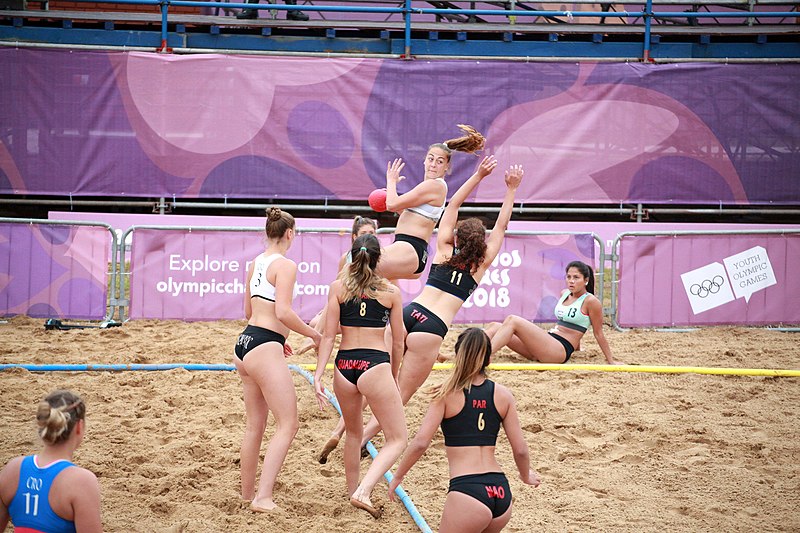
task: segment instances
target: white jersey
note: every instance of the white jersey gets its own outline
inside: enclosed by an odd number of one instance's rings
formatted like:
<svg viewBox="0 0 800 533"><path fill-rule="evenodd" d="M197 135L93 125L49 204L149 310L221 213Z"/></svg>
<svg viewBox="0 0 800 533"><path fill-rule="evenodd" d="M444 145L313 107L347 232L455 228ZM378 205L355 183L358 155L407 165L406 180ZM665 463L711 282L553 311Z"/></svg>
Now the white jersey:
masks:
<svg viewBox="0 0 800 533"><path fill-rule="evenodd" d="M269 267L275 260L284 256L280 254L272 254L268 256L261 254L254 260L253 274L250 281L250 291L251 297L258 297L269 301L274 302L276 289L267 279L267 271ZM298 292L297 284L294 284L292 298L296 297Z"/></svg>
<svg viewBox="0 0 800 533"><path fill-rule="evenodd" d="M445 199L441 206L437 206L429 204L421 204L423 205L408 208L407 210L429 219L435 222L438 222L444 211L446 203L447 188L447 184L445 180L441 178L435 178L441 181L445 186Z"/></svg>

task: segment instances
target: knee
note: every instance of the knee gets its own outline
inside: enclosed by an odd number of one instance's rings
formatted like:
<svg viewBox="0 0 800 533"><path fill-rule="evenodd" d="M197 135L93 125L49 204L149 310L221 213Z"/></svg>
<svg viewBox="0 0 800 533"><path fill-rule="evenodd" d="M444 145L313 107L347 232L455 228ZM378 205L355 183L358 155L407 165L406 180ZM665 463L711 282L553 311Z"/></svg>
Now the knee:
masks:
<svg viewBox="0 0 800 533"><path fill-rule="evenodd" d="M390 445L399 448L401 453L405 450L408 444L408 432L405 426L397 430L396 434L389 435L385 435L386 441L386 445Z"/></svg>
<svg viewBox="0 0 800 533"><path fill-rule="evenodd" d="M299 430L299 423L297 419L286 421L276 421L276 432L280 432L290 436L294 438Z"/></svg>
<svg viewBox="0 0 800 533"><path fill-rule="evenodd" d="M520 317L516 315L509 315L503 320L503 325L513 327L517 325L520 319Z"/></svg>

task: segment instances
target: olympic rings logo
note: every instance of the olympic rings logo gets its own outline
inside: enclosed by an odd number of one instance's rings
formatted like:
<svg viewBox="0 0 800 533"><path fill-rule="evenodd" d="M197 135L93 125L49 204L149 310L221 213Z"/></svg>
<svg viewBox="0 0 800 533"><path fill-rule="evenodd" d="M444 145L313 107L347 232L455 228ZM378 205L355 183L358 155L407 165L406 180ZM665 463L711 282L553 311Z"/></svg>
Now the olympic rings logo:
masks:
<svg viewBox="0 0 800 533"><path fill-rule="evenodd" d="M718 274L711 279L707 279L697 284L696 282L688 289L691 294L700 298L705 298L711 294L716 294L721 288L725 281L723 277Z"/></svg>

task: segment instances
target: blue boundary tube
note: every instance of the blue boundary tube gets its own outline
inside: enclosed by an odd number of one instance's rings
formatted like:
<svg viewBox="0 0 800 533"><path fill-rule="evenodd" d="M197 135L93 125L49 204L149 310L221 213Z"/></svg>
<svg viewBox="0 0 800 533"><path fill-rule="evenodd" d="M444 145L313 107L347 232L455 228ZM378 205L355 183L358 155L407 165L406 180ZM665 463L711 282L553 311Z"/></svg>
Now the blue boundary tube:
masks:
<svg viewBox="0 0 800 533"><path fill-rule="evenodd" d="M395 493L405 506L412 518L423 533L432 533L432 531L413 503L408 495L400 485L395 489ZM307 371L296 365L290 364L289 368L301 375L313 386L314 382L314 377ZM341 409L335 396L325 387L323 391L330 402L341 416ZM377 456L378 452L370 440L365 446L373 459ZM387 482L391 482L393 478L391 471L388 471L383 475Z"/></svg>

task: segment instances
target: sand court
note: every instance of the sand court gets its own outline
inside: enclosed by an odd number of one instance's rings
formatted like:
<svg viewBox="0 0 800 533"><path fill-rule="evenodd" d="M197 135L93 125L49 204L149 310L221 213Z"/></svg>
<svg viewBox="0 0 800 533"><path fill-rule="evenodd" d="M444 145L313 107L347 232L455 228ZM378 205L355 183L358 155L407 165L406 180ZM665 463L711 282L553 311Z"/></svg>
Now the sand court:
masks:
<svg viewBox="0 0 800 533"><path fill-rule="evenodd" d="M533 466L543 478L538 490L519 482L508 442L500 436L497 455L509 478L514 497L514 514L505 531L800 531L800 427L796 410L800 402L800 378L570 371L494 371L492 377L514 391ZM268 515L251 513L239 500L239 449L244 428L244 409L238 375L228 371L31 372L17 369L0 372L4 403L0 420L5 436L0 443L0 462L38 448L33 419L36 402L53 388L70 388L87 399L88 436L75 456L79 464L96 472L101 484L104 527L110 532L184 531L188 532L245 531L419 531L402 504L388 502L383 481L376 487L372 501L385 509L380 521L348 505L340 446L323 466L315 460L338 418L332 407L320 412L311 387L301 375L295 375L300 428L280 475L275 497L282 510ZM0 326L0 363L65 364L193 363L207 365L228 364L243 321L193 322L135 320L118 328L57 331L44 331L43 320L18 317ZM651 365L799 369L798 334L748 328L709 328L683 334L640 330L621 332L605 329L615 357L628 364ZM449 479L440 433L429 450L406 477L403 487L432 529L437 530ZM600 365L604 358L589 334L570 362ZM406 409L410 434L416 433L427 403L415 395ZM442 350L451 353L460 327L451 328ZM495 362L524 362L504 349ZM314 363L313 354L289 359L294 364ZM429 380L442 380L443 371L435 370ZM293 334L289 343L299 347L301 339ZM332 373L327 371L325 383L330 388Z"/></svg>

